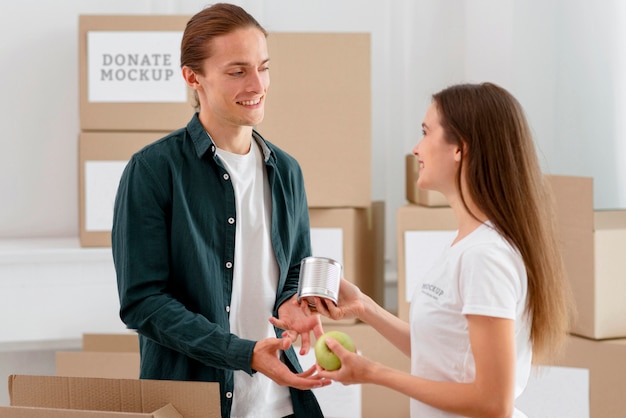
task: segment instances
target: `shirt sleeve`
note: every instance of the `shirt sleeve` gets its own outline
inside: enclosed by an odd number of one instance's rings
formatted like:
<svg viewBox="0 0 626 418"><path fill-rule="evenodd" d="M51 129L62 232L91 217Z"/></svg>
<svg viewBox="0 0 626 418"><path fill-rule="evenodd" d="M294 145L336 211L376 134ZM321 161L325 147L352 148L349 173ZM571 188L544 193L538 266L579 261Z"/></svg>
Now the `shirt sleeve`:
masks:
<svg viewBox="0 0 626 418"><path fill-rule="evenodd" d="M120 302L120 317L128 327L168 348L175 350L210 366L252 372L250 364L255 342L237 337L216 324L211 322L204 316L189 310L171 294L169 277L171 269L169 265L168 214L171 202L164 179L157 177L153 169L139 156L135 155L128 164L122 176L115 203L112 233L112 248L117 277Z"/></svg>
<svg viewBox="0 0 626 418"><path fill-rule="evenodd" d="M472 314L511 319L516 319L519 303L523 303L523 287L522 280L525 280L525 271L520 270L521 256L511 248L503 245L484 244L474 246L466 250L462 258L462 263L460 271L460 292L463 302L462 314Z"/></svg>
<svg viewBox="0 0 626 418"><path fill-rule="evenodd" d="M295 164L291 174L292 179L291 184L288 190L272 191L275 193L291 193L291 196L285 196L285 201L289 201L293 202L294 216L290 216L291 223L285 226L289 229L287 235L291 237L289 244L283 247L291 249L287 255L289 266L285 282L277 298L275 315L277 315L277 309L287 300L297 293L300 269L300 264L302 259L311 255L310 230L310 223L307 198L305 189L303 176L299 165Z"/></svg>

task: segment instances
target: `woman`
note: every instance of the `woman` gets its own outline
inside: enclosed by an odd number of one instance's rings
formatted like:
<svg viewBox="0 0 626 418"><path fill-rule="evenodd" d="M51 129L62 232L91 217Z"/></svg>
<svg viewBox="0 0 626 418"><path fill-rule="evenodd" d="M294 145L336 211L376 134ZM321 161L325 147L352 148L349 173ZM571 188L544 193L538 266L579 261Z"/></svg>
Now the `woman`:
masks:
<svg viewBox="0 0 626 418"><path fill-rule="evenodd" d="M332 372L320 370L319 375L347 384L371 383L385 386L411 396L411 417L524 417L523 413L515 409L515 399L524 391L532 364L542 364L556 354L566 334L570 304L554 223L550 194L546 188L525 116L517 100L503 88L490 83L453 86L435 94L422 124L423 137L413 151L419 162L418 187L443 192L457 219L458 233L434 268L425 277L412 298L409 324L387 312L347 280L342 280L338 306L315 298L316 309L322 314L335 319L356 317L369 324L411 358L411 375L392 369L345 350L333 339L327 344L342 360L342 368Z"/></svg>

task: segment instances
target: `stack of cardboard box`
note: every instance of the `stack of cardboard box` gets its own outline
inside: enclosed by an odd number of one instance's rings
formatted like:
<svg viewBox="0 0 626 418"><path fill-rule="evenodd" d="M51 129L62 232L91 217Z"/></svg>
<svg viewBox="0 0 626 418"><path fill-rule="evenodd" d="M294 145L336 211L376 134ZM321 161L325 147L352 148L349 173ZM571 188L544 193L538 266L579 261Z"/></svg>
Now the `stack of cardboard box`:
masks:
<svg viewBox="0 0 626 418"><path fill-rule="evenodd" d="M269 33L268 43L271 59L271 84L266 104L265 119L257 128L263 136L295 157L302 167L310 212L314 255L333 258L343 264L345 276L382 304L384 289L384 247L383 242L384 204L371 201L371 112L370 35L366 33ZM80 237L82 246L109 246L114 198L122 170L133 153L171 131L185 126L194 112L192 95L183 82L179 68L180 38L188 16L80 16L81 107L81 130L79 152ZM163 90L162 95L156 95L155 90Z"/></svg>
<svg viewBox="0 0 626 418"><path fill-rule="evenodd" d="M114 201L120 176L132 154L171 131L185 126L193 113L192 97L180 74L180 41L188 16L129 16L83 15L79 17L80 109L79 168L80 243L83 247L109 246Z"/></svg>
<svg viewBox="0 0 626 418"><path fill-rule="evenodd" d="M623 417L626 410L626 399L624 395L626 388L626 339L626 306L623 302L623 297L626 293L626 259L623 254L626 247L626 210L593 210L593 182L591 178L561 176L550 176L558 209L560 230L567 275L572 288L577 316L572 326L563 357L559 361L559 365L589 369L590 383L590 405L591 417L613 418Z"/></svg>
<svg viewBox="0 0 626 418"><path fill-rule="evenodd" d="M312 232L313 255L332 258L342 263L345 277L382 304L384 291L384 204L371 201L371 106L370 35L365 33L271 33L267 39L271 58L271 82L264 121L257 127L264 137L285 150L297 159L302 167L307 195Z"/></svg>

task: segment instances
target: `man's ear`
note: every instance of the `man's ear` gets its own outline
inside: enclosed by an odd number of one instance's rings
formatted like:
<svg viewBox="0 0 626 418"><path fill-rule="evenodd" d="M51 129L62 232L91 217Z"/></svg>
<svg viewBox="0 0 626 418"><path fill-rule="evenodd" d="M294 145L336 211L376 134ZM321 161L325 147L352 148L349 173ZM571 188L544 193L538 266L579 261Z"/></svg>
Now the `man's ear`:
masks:
<svg viewBox="0 0 626 418"><path fill-rule="evenodd" d="M197 90L200 85L199 81L196 74L191 68L187 66L183 66L182 69L182 75L187 85L192 89Z"/></svg>

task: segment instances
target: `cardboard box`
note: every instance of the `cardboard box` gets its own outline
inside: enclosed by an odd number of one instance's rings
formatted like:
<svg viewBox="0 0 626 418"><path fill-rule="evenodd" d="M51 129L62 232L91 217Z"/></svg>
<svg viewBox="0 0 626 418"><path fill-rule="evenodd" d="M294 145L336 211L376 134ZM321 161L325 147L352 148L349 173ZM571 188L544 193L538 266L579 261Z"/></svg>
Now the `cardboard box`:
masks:
<svg viewBox="0 0 626 418"><path fill-rule="evenodd" d="M558 211L558 219L567 275L571 284L577 311L577 318L570 333L594 339L626 338L626 321L621 320L626 316L626 306L622 300L622 295L626 294L626 259L622 254L626 244L626 210L593 210L593 178L565 176L547 176L554 193Z"/></svg>
<svg viewBox="0 0 626 418"><path fill-rule="evenodd" d="M334 383L327 387L313 390L325 415L329 417L354 417L369 418L392 417L409 417L409 397L385 387L369 384L344 386L338 383ZM398 370L410 373L410 359L367 324L360 322L352 324L329 323L324 325L324 331L338 330L346 333L352 338L358 351L364 356L372 360ZM312 349L307 356L300 356L301 363L305 369L315 361ZM357 414L359 407L361 414Z"/></svg>
<svg viewBox="0 0 626 418"><path fill-rule="evenodd" d="M408 321L409 317L410 302L415 282L419 280L422 273L434 262L433 258L439 255L443 250L441 242L451 242L450 238L455 232L458 226L451 207L428 207L419 205L409 204L399 208L397 214L398 282L398 317Z"/></svg>
<svg viewBox="0 0 626 418"><path fill-rule="evenodd" d="M48 408L22 407L15 406L11 407L0 406L0 417L3 418L113 418L117 417L130 418L184 418L171 404L169 404L151 413L136 413L101 411L60 409Z"/></svg>
<svg viewBox="0 0 626 418"><path fill-rule="evenodd" d="M587 339L582 337L571 335L568 339L563 357L558 361L559 365L571 367L585 368L589 370L590 400L590 418L624 418L626 411L626 397L624 396L626 388L626 346L626 339L607 340L603 341Z"/></svg>
<svg viewBox="0 0 626 418"><path fill-rule="evenodd" d="M369 208L312 208L309 211L312 237L312 245L313 255L332 258L342 263L344 278L355 284L365 293L382 305L384 298L384 202L373 202Z"/></svg>
<svg viewBox="0 0 626 418"><path fill-rule="evenodd" d="M262 135L294 156L302 165L310 207L368 207L371 201L371 61L369 33L299 33L275 32L269 34L267 41L271 57L272 82L267 99L265 118L258 128ZM171 131L185 126L195 111L192 91L187 88L180 73L180 38L190 16L130 15L126 16L84 15L79 17L80 93L80 119L82 131ZM152 71L160 72L161 78L152 75Z"/></svg>
<svg viewBox="0 0 626 418"><path fill-rule="evenodd" d="M268 95L264 120L258 127L259 131L266 139L282 148L296 158L302 167L309 206L314 208L325 207L369 207L371 200L371 172L372 168L371 141L371 80L370 33L271 33L267 38L271 59L271 84Z"/></svg>
<svg viewBox="0 0 626 418"><path fill-rule="evenodd" d="M138 336L136 332L109 334L96 333L84 333L82 340L83 351L59 351L55 352L56 376L90 377L135 379L139 378L140 361Z"/></svg>
<svg viewBox="0 0 626 418"><path fill-rule="evenodd" d="M80 126L82 131L171 131L185 126L195 111L193 105L193 93L188 89L180 72L180 43L183 31L190 16L176 15L81 15L79 19L80 109Z"/></svg>
<svg viewBox="0 0 626 418"><path fill-rule="evenodd" d="M405 191L406 199L411 203L433 207L441 207L450 206L444 195L438 191L421 189L417 185L417 180L419 176L419 166L417 158L412 154L407 154L405 158L405 171L406 175L405 180Z"/></svg>
<svg viewBox="0 0 626 418"><path fill-rule="evenodd" d="M194 382L151 380L119 379L68 377L53 376L11 375L9 381L10 406L29 407L91 411L102 411L117 412L120 417L127 412L132 413L153 414L170 403L180 415L186 418L220 417L220 401L219 384L212 382ZM164 412L173 412L170 407ZM176 416L174 415L157 415L161 416Z"/></svg>
<svg viewBox="0 0 626 418"><path fill-rule="evenodd" d="M139 345L138 334L133 331L126 333L108 333L104 334L100 333L84 333L82 337L82 347L83 351L98 352L139 352Z"/></svg>
<svg viewBox="0 0 626 418"><path fill-rule="evenodd" d="M595 301L593 261L594 255L593 232L594 219L593 208L593 180L589 178L566 176L547 175L546 178L552 190L555 200L560 238L562 245L562 252L567 276L574 295L575 302L578 313L578 318L571 331L584 334L593 333L595 317L594 312Z"/></svg>
<svg viewBox="0 0 626 418"><path fill-rule="evenodd" d="M84 351L56 351L55 356L56 376L78 377L138 379L140 368L140 356L139 352L106 352Z"/></svg>
<svg viewBox="0 0 626 418"><path fill-rule="evenodd" d="M111 233L114 203L117 190L122 173L131 156L145 146L165 136L168 132L82 132L79 137L79 203L80 243L82 247L111 247Z"/></svg>
<svg viewBox="0 0 626 418"><path fill-rule="evenodd" d="M574 231L567 229L566 244L568 248L577 247L571 251L568 265L568 272L571 278L578 314L577 321L571 331L574 334L595 339L626 338L626 305L623 301L623 297L626 293L626 259L623 254L626 247L626 210L611 210L601 211L595 210L593 214L593 231L586 230ZM573 241L569 234L585 235L588 241ZM585 272L591 276L583 276L581 272ZM585 251L592 247L590 252ZM570 256L576 254L576 258Z"/></svg>

